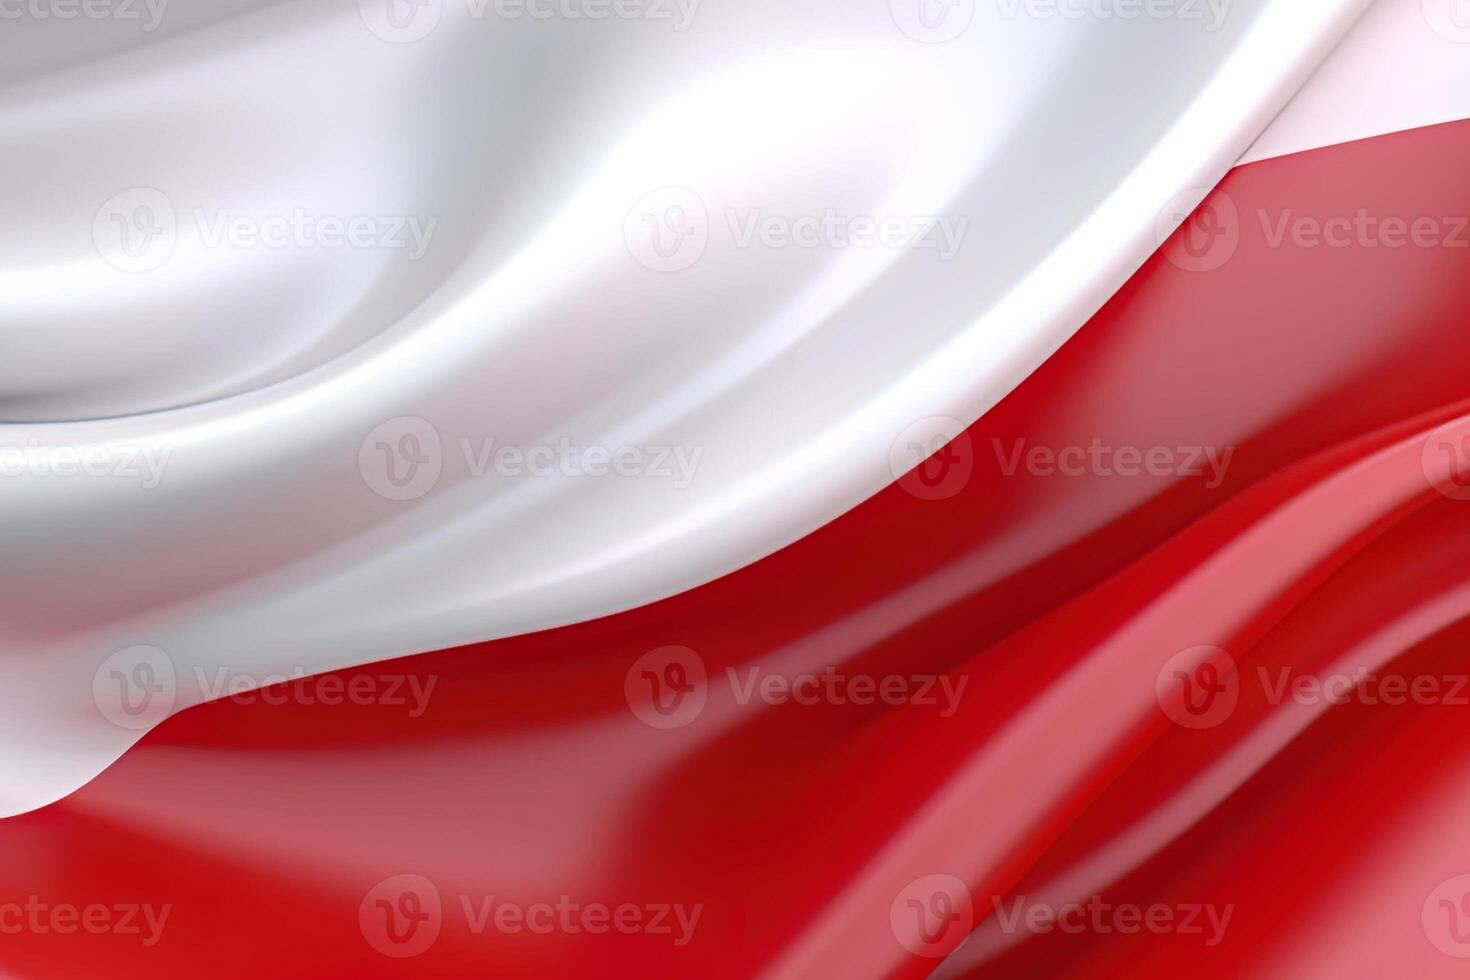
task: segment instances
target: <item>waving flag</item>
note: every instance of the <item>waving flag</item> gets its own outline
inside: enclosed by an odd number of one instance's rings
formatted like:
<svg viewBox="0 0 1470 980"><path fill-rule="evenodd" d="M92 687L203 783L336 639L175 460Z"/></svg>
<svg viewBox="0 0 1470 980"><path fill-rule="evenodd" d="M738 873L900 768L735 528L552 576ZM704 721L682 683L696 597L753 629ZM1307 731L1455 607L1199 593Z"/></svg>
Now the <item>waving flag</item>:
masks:
<svg viewBox="0 0 1470 980"><path fill-rule="evenodd" d="M913 0L790 5L762 0L241 0L204 9L155 0L0 2L0 532L0 867L0 972L17 977L492 976L1453 976L1470 954L1470 851L1465 845L1470 508L1470 10L1457 0Z"/></svg>

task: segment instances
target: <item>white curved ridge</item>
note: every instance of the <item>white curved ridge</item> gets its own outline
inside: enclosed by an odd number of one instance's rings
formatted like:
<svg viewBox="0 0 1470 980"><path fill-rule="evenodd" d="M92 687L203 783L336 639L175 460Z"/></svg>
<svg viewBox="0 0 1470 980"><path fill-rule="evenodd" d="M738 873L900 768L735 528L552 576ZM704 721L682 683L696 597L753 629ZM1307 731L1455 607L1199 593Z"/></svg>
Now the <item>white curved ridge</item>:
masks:
<svg viewBox="0 0 1470 980"><path fill-rule="evenodd" d="M1132 273L1262 130L1361 11L1362 0L1166 2L661 0L241 2L139 22L46 19L42 0L0 35L0 213L19 218L0 227L0 657L0 814L21 813L72 792L173 710L272 680L584 620L669 596L767 555L878 492L953 427L973 421L1054 351Z"/></svg>

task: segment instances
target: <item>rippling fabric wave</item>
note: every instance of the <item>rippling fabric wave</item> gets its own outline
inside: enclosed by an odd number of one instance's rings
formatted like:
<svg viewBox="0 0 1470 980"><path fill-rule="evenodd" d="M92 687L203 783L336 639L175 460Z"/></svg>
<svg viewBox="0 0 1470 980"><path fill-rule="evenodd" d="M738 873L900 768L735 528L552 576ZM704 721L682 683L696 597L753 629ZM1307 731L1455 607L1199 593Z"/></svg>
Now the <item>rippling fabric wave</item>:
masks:
<svg viewBox="0 0 1470 980"><path fill-rule="evenodd" d="M29 0L0 10L0 383L0 972L18 977L301 976L1453 976L1470 954L1470 851L1463 841L1470 593L1470 121L1470 14L1451 2L865 3L244 3L200 8ZM1402 97L1365 102L1374 76Z"/></svg>

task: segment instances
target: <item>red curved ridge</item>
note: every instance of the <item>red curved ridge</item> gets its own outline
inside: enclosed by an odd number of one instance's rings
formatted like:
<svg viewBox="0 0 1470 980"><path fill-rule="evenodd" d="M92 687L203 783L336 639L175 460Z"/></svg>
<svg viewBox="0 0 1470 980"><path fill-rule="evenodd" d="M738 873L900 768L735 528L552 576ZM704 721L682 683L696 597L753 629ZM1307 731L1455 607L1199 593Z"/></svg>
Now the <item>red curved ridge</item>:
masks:
<svg viewBox="0 0 1470 980"><path fill-rule="evenodd" d="M933 460L849 514L769 559L681 596L593 623L355 669L197 708L169 720L95 782L62 802L0 825L0 971L19 977L325 976L952 977L1440 977L1470 969L1470 738L1470 189L1470 124L1457 122L1239 167L1184 227L1055 357Z"/></svg>

